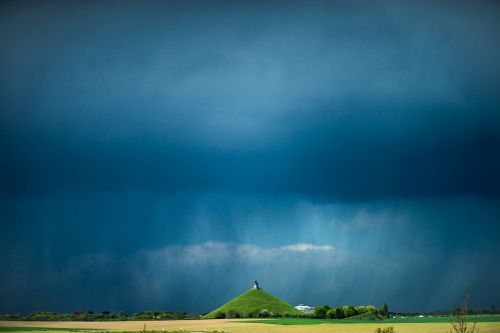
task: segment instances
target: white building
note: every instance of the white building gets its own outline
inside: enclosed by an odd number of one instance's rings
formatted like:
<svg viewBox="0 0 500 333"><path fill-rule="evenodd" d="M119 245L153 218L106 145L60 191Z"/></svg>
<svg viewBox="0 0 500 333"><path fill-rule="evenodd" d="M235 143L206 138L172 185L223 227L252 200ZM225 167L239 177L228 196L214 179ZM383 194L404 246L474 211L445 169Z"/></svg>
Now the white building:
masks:
<svg viewBox="0 0 500 333"><path fill-rule="evenodd" d="M313 313L314 309L314 307L309 306L302 304L299 305L294 307L297 309L307 314Z"/></svg>

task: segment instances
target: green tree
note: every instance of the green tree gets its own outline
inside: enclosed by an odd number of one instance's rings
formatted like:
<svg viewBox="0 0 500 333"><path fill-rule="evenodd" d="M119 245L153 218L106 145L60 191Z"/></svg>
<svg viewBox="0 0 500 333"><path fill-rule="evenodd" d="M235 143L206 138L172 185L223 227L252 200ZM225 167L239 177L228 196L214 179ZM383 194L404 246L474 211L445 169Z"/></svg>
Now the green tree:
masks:
<svg viewBox="0 0 500 333"><path fill-rule="evenodd" d="M368 311L366 306L356 306L355 309L358 314L362 314L368 312Z"/></svg>
<svg viewBox="0 0 500 333"><path fill-rule="evenodd" d="M241 316L239 312L234 309L229 309L231 310L228 310L227 314L227 318L240 318Z"/></svg>
<svg viewBox="0 0 500 333"><path fill-rule="evenodd" d="M225 313L221 311L217 311L214 315L215 318L218 319L222 319L226 318L226 317Z"/></svg>
<svg viewBox="0 0 500 333"><path fill-rule="evenodd" d="M352 306L347 306L347 305L342 307L344 314L345 317L347 318L353 316L357 314L356 309Z"/></svg>
<svg viewBox="0 0 500 333"><path fill-rule="evenodd" d="M327 311L331 309L328 305L324 305L322 306L316 306L314 309L313 315L315 318L324 319L326 318Z"/></svg>
<svg viewBox="0 0 500 333"><path fill-rule="evenodd" d="M259 311L260 313L259 309L256 308L252 310L248 313L248 317L251 318L258 318L259 316Z"/></svg>
<svg viewBox="0 0 500 333"><path fill-rule="evenodd" d="M379 314L383 317L388 317L388 307L387 303L384 303L378 311Z"/></svg>
<svg viewBox="0 0 500 333"><path fill-rule="evenodd" d="M344 314L343 310L339 307L338 306L335 310L335 319L343 319L345 317Z"/></svg>
<svg viewBox="0 0 500 333"><path fill-rule="evenodd" d="M326 313L326 318L329 319L334 319L335 317L335 309L329 309Z"/></svg>
<svg viewBox="0 0 500 333"><path fill-rule="evenodd" d="M262 318L269 317L270 317L270 312L266 309L262 309L259 313L259 317L264 317Z"/></svg>

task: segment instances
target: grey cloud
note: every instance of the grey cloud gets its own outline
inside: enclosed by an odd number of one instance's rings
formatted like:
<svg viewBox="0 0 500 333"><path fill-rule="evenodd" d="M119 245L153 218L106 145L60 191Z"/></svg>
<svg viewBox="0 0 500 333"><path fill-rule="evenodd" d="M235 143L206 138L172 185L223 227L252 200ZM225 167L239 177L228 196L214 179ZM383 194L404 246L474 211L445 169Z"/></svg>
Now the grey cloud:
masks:
<svg viewBox="0 0 500 333"><path fill-rule="evenodd" d="M129 194L125 203L122 192L111 195L94 194L90 198L46 199L41 203L36 197L15 208L10 205L2 207L2 215L9 217L3 230L1 246L3 267L12 267L12 274L0 276L1 299L18 300L0 304L3 311L110 309L130 311L158 308L187 311L207 311L249 288L249 283L256 279L262 282L263 287L294 304L359 304L388 302L393 310L408 311L451 309L462 295L470 294L473 307L489 306L499 296L494 281L498 268L492 265L499 251L498 200L472 198L384 201L365 203L329 203L304 200L228 194L193 193L163 198L142 193ZM79 207L99 207L99 214ZM28 297L33 301L29 306L24 302ZM29 212L23 207L34 207Z"/></svg>
<svg viewBox="0 0 500 333"><path fill-rule="evenodd" d="M271 248L265 248L258 245L208 241L200 244L182 245L172 245L156 250L140 251L131 256L122 256L104 253L74 257L60 268L47 271L38 278L36 286L30 285L18 291L10 282L9 289L0 291L8 296L11 292L26 293L34 293L34 299L45 307L56 309L69 306L80 308L100 306L121 309L126 306L127 310L150 309L156 304L171 310L184 311L208 311L240 288L245 288L256 278L272 290L280 280L272 275L283 273L299 275L302 268L317 272L326 268L331 269L343 260L341 254L333 250L332 246L308 244L294 244ZM101 297L98 291L106 288L106 296ZM46 297L46 302L39 299Z"/></svg>
<svg viewBox="0 0 500 333"><path fill-rule="evenodd" d="M25 7L6 4L2 23L5 28L0 37L7 50L1 57L2 76L0 102L4 111L0 116L1 148L7 158L2 168L2 189L12 194L77 188L81 190L131 190L174 191L198 189L212 191L235 190L270 194L281 193L351 201L404 197L441 197L457 195L497 196L499 159L498 100L493 87L498 86L498 48L494 42L499 27L495 14L499 7L492 3L451 5L444 3L434 4L386 3L379 6L368 5L358 8L340 3L295 3L275 16L276 4L223 4L214 9L202 4L152 4L139 8L133 3L116 13L109 4L79 4L81 11L70 11L66 5L56 3Z"/></svg>
<svg viewBox="0 0 500 333"><path fill-rule="evenodd" d="M399 310L432 310L455 306L456 298L468 291L481 307L498 299L498 289L484 289L498 275L497 268L488 266L499 254L498 203L500 184L500 100L497 92L500 82L498 2L380 2L291 2L285 6L277 2L119 2L26 2L0 3L0 154L1 266L11 268L11 275L0 275L0 300L18 300L0 303L0 311L14 311L101 307L140 311L158 304L171 310L205 311L239 293L261 273L270 290L294 303L379 303L385 300ZM252 256L279 257L283 265L254 260ZM461 259L472 263L467 275L460 272ZM224 260L202 259L207 252ZM213 285L224 271L223 286ZM321 287L311 288L308 281L321 281ZM313 257L323 257L324 266L318 266ZM435 300L421 298L430 294L437 295Z"/></svg>

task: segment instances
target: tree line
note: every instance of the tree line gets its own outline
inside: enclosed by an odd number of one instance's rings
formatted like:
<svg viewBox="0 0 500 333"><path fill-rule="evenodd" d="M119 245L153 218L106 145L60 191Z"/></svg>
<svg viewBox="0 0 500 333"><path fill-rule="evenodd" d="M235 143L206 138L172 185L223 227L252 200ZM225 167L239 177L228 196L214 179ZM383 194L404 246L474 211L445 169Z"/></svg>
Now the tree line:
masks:
<svg viewBox="0 0 500 333"><path fill-rule="evenodd" d="M192 313L180 312L152 311L145 311L136 313L129 315L122 311L116 312L111 312L106 310L101 312L87 311L78 311L67 313L50 312L46 311L24 314L0 314L0 320L29 321L101 321L152 320L169 320L192 319L199 319L201 315Z"/></svg>
<svg viewBox="0 0 500 333"><path fill-rule="evenodd" d="M371 305L367 305L357 306L347 305L335 307L330 307L329 305L317 306L315 307L313 312L312 317L320 319L342 319L346 318L369 319L380 319L387 318L389 314L388 309L387 303L385 303L379 308L374 307L376 306Z"/></svg>

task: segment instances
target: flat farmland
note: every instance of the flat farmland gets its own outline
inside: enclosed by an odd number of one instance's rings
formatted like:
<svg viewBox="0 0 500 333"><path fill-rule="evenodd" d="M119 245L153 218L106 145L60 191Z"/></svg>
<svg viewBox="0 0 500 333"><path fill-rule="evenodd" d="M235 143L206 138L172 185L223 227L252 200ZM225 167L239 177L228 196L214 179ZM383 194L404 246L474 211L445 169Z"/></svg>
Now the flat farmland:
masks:
<svg viewBox="0 0 500 333"><path fill-rule="evenodd" d="M146 331L161 331L170 332L175 331L198 332L217 332L254 333L280 333L284 332L303 333L327 332L344 333L373 333L377 327L393 326L396 333L447 333L450 327L448 323L346 323L333 323L280 325L268 323L262 323L258 321L249 322L243 319L222 319L218 320L182 320L160 321L125 321L103 322L46 322L0 321L0 332L40 332L49 333L103 331L137 332L143 330L146 324ZM480 322L478 325L480 333L500 333L500 322Z"/></svg>

